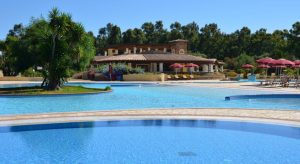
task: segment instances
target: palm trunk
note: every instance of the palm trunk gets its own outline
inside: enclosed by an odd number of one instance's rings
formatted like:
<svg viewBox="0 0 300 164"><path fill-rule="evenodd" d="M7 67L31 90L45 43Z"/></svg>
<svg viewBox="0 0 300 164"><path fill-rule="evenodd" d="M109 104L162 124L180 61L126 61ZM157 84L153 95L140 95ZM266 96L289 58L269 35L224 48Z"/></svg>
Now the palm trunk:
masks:
<svg viewBox="0 0 300 164"><path fill-rule="evenodd" d="M47 87L48 90L54 90L59 89L60 84L59 83L60 80L59 77L57 77L55 69L55 63L54 65L55 60L55 56L56 40L56 34L52 36L52 44L53 42L52 47L51 58L49 64L49 74L48 79L49 77L49 83Z"/></svg>

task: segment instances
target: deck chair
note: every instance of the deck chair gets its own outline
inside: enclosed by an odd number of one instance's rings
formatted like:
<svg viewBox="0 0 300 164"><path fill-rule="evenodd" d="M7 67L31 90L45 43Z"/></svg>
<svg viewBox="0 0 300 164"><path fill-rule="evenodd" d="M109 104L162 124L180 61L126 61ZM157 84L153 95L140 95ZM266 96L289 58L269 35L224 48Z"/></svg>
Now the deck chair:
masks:
<svg viewBox="0 0 300 164"><path fill-rule="evenodd" d="M168 80L172 79L171 75L167 75L167 79L170 79Z"/></svg>
<svg viewBox="0 0 300 164"><path fill-rule="evenodd" d="M174 75L175 80L176 79L179 79L179 76L178 75Z"/></svg>
<svg viewBox="0 0 300 164"><path fill-rule="evenodd" d="M294 84L294 87L297 88L300 86L300 82L299 79L297 79Z"/></svg>
<svg viewBox="0 0 300 164"><path fill-rule="evenodd" d="M271 84L272 86L276 87L281 85L282 84L281 79L274 79Z"/></svg>
<svg viewBox="0 0 300 164"><path fill-rule="evenodd" d="M182 75L183 80L184 79L187 79L187 76L186 75Z"/></svg>
<svg viewBox="0 0 300 164"><path fill-rule="evenodd" d="M190 80L191 79L194 79L194 76L193 75L189 75Z"/></svg>

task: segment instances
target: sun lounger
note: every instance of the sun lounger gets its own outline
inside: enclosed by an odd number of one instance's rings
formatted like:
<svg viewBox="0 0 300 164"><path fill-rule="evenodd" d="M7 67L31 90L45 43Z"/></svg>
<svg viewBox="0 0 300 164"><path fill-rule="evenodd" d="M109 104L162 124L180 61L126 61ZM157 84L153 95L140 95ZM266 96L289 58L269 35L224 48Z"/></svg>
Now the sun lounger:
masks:
<svg viewBox="0 0 300 164"><path fill-rule="evenodd" d="M271 86L272 86L276 87L281 85L282 81L281 83L281 79L274 79L271 84Z"/></svg>
<svg viewBox="0 0 300 164"><path fill-rule="evenodd" d="M178 75L174 75L175 80L176 79L179 79L179 76Z"/></svg>
<svg viewBox="0 0 300 164"><path fill-rule="evenodd" d="M275 73L271 73L271 78L277 77L276 76L276 74Z"/></svg>
<svg viewBox="0 0 300 164"><path fill-rule="evenodd" d="M189 75L190 80L191 79L194 79L194 76L193 75Z"/></svg>
<svg viewBox="0 0 300 164"><path fill-rule="evenodd" d="M172 79L171 75L167 75L167 79L170 79L168 80Z"/></svg>
<svg viewBox="0 0 300 164"><path fill-rule="evenodd" d="M286 78L282 78L281 81L281 86L284 87L288 87L289 85L289 79L285 77Z"/></svg>
<svg viewBox="0 0 300 164"><path fill-rule="evenodd" d="M300 82L299 79L297 79L294 84L295 88L298 88L300 86Z"/></svg>
<svg viewBox="0 0 300 164"><path fill-rule="evenodd" d="M182 75L183 80L184 79L187 79L187 76L186 75Z"/></svg>

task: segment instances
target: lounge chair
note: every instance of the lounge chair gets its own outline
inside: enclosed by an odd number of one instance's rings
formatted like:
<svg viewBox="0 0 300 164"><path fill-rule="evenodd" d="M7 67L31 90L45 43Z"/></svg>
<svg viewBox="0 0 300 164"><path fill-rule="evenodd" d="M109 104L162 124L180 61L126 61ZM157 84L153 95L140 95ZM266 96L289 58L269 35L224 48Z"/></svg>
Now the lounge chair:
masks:
<svg viewBox="0 0 300 164"><path fill-rule="evenodd" d="M257 79L262 77L261 76L260 74L259 74L255 74L255 75Z"/></svg>
<svg viewBox="0 0 300 164"><path fill-rule="evenodd" d="M176 79L179 79L179 76L178 75L174 75L175 80Z"/></svg>
<svg viewBox="0 0 300 164"><path fill-rule="evenodd" d="M186 75L182 75L183 80L184 79L187 79L187 76Z"/></svg>
<svg viewBox="0 0 300 164"><path fill-rule="evenodd" d="M194 76L193 75L189 75L190 80L191 79L194 79Z"/></svg>
<svg viewBox="0 0 300 164"><path fill-rule="evenodd" d="M276 87L281 85L282 83L281 79L274 79L271 84L271 86L272 86Z"/></svg>
<svg viewBox="0 0 300 164"><path fill-rule="evenodd" d="M286 77L285 77L281 79L281 86L284 87L288 87L289 85L289 79Z"/></svg>
<svg viewBox="0 0 300 164"><path fill-rule="evenodd" d="M296 79L295 84L294 82L294 87L297 88L300 86L300 82L299 79Z"/></svg>
<svg viewBox="0 0 300 164"><path fill-rule="evenodd" d="M171 75L167 75L167 79L171 80L172 79Z"/></svg>
<svg viewBox="0 0 300 164"><path fill-rule="evenodd" d="M271 78L275 78L276 76L276 74L275 73L271 73Z"/></svg>

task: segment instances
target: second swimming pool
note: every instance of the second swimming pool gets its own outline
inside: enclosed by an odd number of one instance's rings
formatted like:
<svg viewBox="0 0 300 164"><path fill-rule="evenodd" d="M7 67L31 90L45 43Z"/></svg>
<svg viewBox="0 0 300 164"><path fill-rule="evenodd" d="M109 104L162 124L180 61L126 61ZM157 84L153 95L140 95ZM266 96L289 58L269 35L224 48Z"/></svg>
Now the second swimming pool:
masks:
<svg viewBox="0 0 300 164"><path fill-rule="evenodd" d="M102 110L138 109L155 108L235 108L244 108L267 109L289 109L300 110L300 103L299 99L276 99L276 101L273 99L241 100L235 101L225 101L225 96L251 94L266 94L271 92L220 88L197 87L181 86L158 85L154 84L120 84L82 83L75 83L74 85L81 85L87 87L91 87L95 88L104 87L108 85L112 85L113 92L109 93L88 95L60 96L52 96L40 97L36 96L28 97L0 97L0 114L19 114L36 113L59 112L81 111Z"/></svg>

